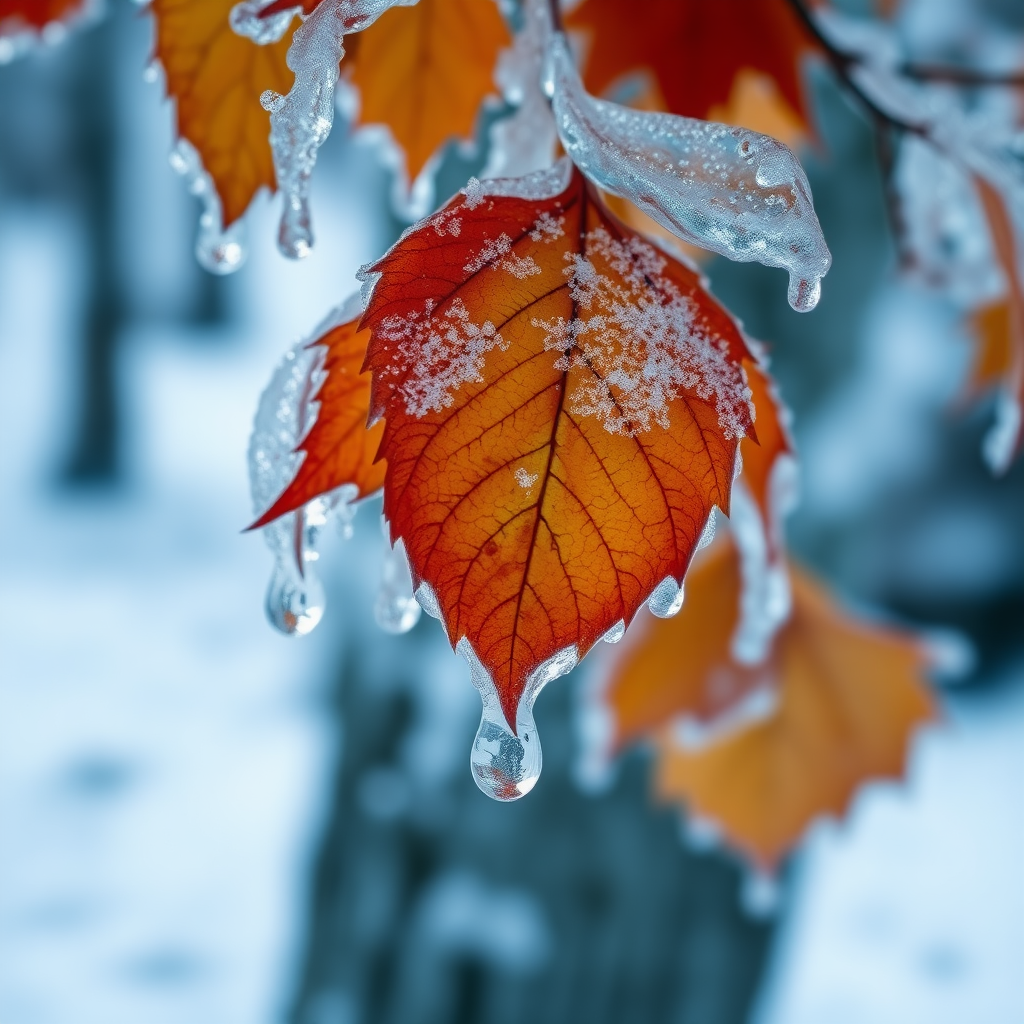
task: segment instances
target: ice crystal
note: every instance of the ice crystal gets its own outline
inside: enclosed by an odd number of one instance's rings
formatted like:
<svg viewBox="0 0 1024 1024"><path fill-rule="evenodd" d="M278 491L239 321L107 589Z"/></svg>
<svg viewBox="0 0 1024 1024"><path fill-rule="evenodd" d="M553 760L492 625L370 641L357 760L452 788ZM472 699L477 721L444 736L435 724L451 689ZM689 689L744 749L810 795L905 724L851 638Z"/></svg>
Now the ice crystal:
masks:
<svg viewBox="0 0 1024 1024"><path fill-rule="evenodd" d="M806 176L794 154L778 140L749 130L667 114L642 112L591 97L584 89L563 34L554 35L549 45L545 84L552 99L558 133L567 154L586 176L605 191L630 200L679 238L737 261L755 261L790 272L789 303L804 312L814 307L820 294L820 281L830 266L831 258L816 217Z"/></svg>

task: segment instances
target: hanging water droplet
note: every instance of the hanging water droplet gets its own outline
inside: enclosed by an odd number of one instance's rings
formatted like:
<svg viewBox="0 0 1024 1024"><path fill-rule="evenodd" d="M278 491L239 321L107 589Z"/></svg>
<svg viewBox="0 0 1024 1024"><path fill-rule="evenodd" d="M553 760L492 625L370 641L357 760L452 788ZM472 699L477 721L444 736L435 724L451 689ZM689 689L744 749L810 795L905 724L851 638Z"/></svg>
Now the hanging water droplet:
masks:
<svg viewBox="0 0 1024 1024"><path fill-rule="evenodd" d="M311 217L308 199L305 195L286 195L279 224L278 249L285 256L292 259L304 259L311 253L314 241L311 225Z"/></svg>
<svg viewBox="0 0 1024 1024"><path fill-rule="evenodd" d="M655 589L648 600L648 607L652 614L660 618L670 618L678 614L683 605L685 593L683 584L679 583L672 577L666 577Z"/></svg>
<svg viewBox="0 0 1024 1024"><path fill-rule="evenodd" d="M469 662L473 681L482 697L482 715L471 753L471 769L478 788L493 799L504 802L516 800L530 792L538 781L542 767L542 753L533 715L533 707L539 693L547 683L575 667L579 659L575 647L566 648L547 660L531 674L518 704L515 733L510 729L504 715L498 693L489 674L477 657L468 639L462 637L455 650Z"/></svg>
<svg viewBox="0 0 1024 1024"><path fill-rule="evenodd" d="M817 305L821 296L821 277L812 277L808 279L801 278L792 273L789 278L788 297L789 304L796 312L811 312Z"/></svg>
<svg viewBox="0 0 1024 1024"><path fill-rule="evenodd" d="M323 616L325 605L325 598L322 585L315 575L307 571L302 578L285 559L278 559L267 591L265 608L268 618L273 625L282 632L289 635L306 635L315 628Z"/></svg>
<svg viewBox="0 0 1024 1024"><path fill-rule="evenodd" d="M152 84L157 82L159 78L161 66L157 60L152 60L145 68L142 75L143 81L148 84Z"/></svg>
<svg viewBox="0 0 1024 1024"><path fill-rule="evenodd" d="M413 593L411 573L403 542L399 537L393 548L388 544L383 563L381 583L374 609L375 620L380 627L387 632L395 634L405 633L412 629L419 620L422 610ZM386 521L382 520L386 539L388 531Z"/></svg>
<svg viewBox="0 0 1024 1024"><path fill-rule="evenodd" d="M624 620L619 619L601 638L604 642L611 644L618 643L623 637L625 633L626 627Z"/></svg>

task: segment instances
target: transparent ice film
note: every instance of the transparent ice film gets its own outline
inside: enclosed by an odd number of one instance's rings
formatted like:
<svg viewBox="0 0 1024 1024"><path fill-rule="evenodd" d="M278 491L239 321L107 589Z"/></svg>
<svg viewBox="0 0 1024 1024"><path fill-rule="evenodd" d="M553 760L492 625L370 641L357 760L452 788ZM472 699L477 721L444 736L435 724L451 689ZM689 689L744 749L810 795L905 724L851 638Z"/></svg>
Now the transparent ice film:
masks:
<svg viewBox="0 0 1024 1024"><path fill-rule="evenodd" d="M397 539L392 547L388 538L389 533L386 521L382 519L387 548L384 559L380 586L374 609L375 620L380 627L387 632L395 634L405 633L412 629L420 619L422 609L413 592L413 584L410 567L402 539Z"/></svg>
<svg viewBox="0 0 1024 1024"><path fill-rule="evenodd" d="M319 148L330 134L334 113L334 94L339 74L339 64L344 55L343 35L365 29L391 6L413 6L418 0L323 0L296 30L286 60L295 77L294 84L286 96L267 89L261 97L261 103L271 116L270 139L278 188L282 194L283 206L277 245L283 254L292 258L302 258L310 252L313 242L309 204L309 187Z"/></svg>
<svg viewBox="0 0 1024 1024"><path fill-rule="evenodd" d="M268 508L294 476L300 457L294 450L315 419L317 405L313 399L321 381L323 349L299 342L286 354L261 397L254 422L248 456L250 484L254 513L258 515ZM319 623L324 611L324 591L313 569L319 556L317 545L322 531L333 511L350 534L353 511L350 504L358 497L358 488L350 483L329 494L318 497L296 511L281 517L261 530L274 555L275 565L266 598L266 611L271 623L286 634L307 634Z"/></svg>
<svg viewBox="0 0 1024 1024"><path fill-rule="evenodd" d="M754 261L789 271L789 304L798 311L812 310L820 298L820 282L832 262L814 210L807 178L792 150L775 139L749 130L667 114L638 111L590 96L583 87L564 35L555 34L549 44L545 86L552 98L557 130L565 151L585 175L603 190L627 199L681 239L739 262Z"/></svg>
<svg viewBox="0 0 1024 1024"><path fill-rule="evenodd" d="M471 769L477 785L485 794L498 801L507 802L517 800L531 791L538 780L542 769L542 754L533 714L536 698L547 683L570 671L578 664L579 658L576 647L569 647L557 653L537 668L530 676L518 705L515 732L510 730L502 710L498 692L489 673L480 661L467 638L463 637L455 648L470 665L473 682L482 697L482 715L471 753Z"/></svg>
<svg viewBox="0 0 1024 1024"><path fill-rule="evenodd" d="M514 113L495 122L490 129L490 145L487 164L482 174L483 178L516 177L550 167L557 142L557 134L550 104L541 87L545 48L550 35L550 19L548 0L527 0L523 5L523 26L516 35L512 47L500 55L495 77L506 102L517 109Z"/></svg>
<svg viewBox="0 0 1024 1024"><path fill-rule="evenodd" d="M211 177L203 168L198 152L186 139L180 139L170 157L171 168L186 178L189 191L200 199L203 205L195 249L196 258L204 268L214 274L225 275L238 270L245 262L247 251L244 222L239 220L225 230L223 226L222 205Z"/></svg>

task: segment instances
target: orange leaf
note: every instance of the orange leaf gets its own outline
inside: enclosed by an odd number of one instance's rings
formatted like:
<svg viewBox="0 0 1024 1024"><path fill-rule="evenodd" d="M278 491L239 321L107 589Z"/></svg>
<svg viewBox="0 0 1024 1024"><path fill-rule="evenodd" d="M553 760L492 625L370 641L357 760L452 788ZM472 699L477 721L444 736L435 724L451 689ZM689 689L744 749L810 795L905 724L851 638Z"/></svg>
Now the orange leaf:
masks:
<svg viewBox="0 0 1024 1024"><path fill-rule="evenodd" d="M269 117L258 102L265 89L287 94L294 78L285 61L290 40L288 35L264 47L234 32L227 18L237 0L153 0L151 7L156 23L156 55L165 69L168 95L176 101L178 132L198 150L205 170L211 175L222 203L224 227L239 219L261 187L277 188L269 139Z"/></svg>
<svg viewBox="0 0 1024 1024"><path fill-rule="evenodd" d="M856 789L869 779L900 776L913 729L935 717L934 703L921 677L928 660L922 647L904 635L854 621L838 610L822 587L801 571L792 568L793 614L780 632L765 670L775 677L779 702L769 715L696 749L688 749L672 726L660 732L657 749L657 790L663 799L683 801L693 812L716 821L733 843L759 864L771 869L792 846L812 820L825 813L842 814ZM675 648L680 666L684 664L680 622L658 623L658 643ZM718 565L726 572L731 562L719 556ZM720 651L723 666L728 661L727 650Z"/></svg>
<svg viewBox="0 0 1024 1024"><path fill-rule="evenodd" d="M800 79L799 60L816 46L786 0L648 0L639 6L632 0L584 0L566 19L569 28L582 30L588 45L584 80L592 93L604 94L628 74L645 69L655 74L669 111L686 116L706 119L713 107L729 103L737 74L746 69L771 76L785 102L803 126L811 121Z"/></svg>
<svg viewBox="0 0 1024 1024"><path fill-rule="evenodd" d="M48 24L59 21L83 8L84 0L0 0L0 28L5 32L11 29L32 28L41 30Z"/></svg>
<svg viewBox="0 0 1024 1024"><path fill-rule="evenodd" d="M373 331L366 364L373 370L373 413L387 417L381 452L388 458L384 512L407 548L415 579L431 585L453 644L465 635L493 680L510 726L530 675L556 653L574 646L580 657L618 621L628 623L661 580L681 580L714 504L727 511L739 436L751 427L747 393L740 365L750 355L736 323L705 292L695 272L659 252L611 215L582 176L565 161L544 176L472 186L402 239L370 272L380 274L362 323Z"/></svg>
<svg viewBox="0 0 1024 1024"><path fill-rule="evenodd" d="M967 389L969 397L978 397L1000 382L1010 371L1013 346L1011 306L1007 298L976 309L968 320L967 330L975 339L975 356Z"/></svg>
<svg viewBox="0 0 1024 1024"><path fill-rule="evenodd" d="M686 599L680 612L668 623L647 616L635 623L614 656L612 674L602 698L611 714L614 731L610 754L655 731L674 718L690 718L704 723L721 715L759 687L773 684L773 678L763 668L735 664L728 653L736 625L742 585L738 552L732 542L718 542L696 560L686 576Z"/></svg>
<svg viewBox="0 0 1024 1024"><path fill-rule="evenodd" d="M370 333L358 328L358 318L333 326L309 345L327 348L323 371L326 375L316 395L320 408L312 427L297 449L305 453L305 457L291 482L273 504L250 528L258 528L285 514L301 507L313 498L347 484L356 484L361 498L373 493L383 487L385 465L374 461L383 433L383 423L367 429L370 400L370 375L360 373Z"/></svg>
<svg viewBox="0 0 1024 1024"><path fill-rule="evenodd" d="M360 122L385 124L405 154L409 182L414 181L432 155L451 138L472 139L481 102L495 91L493 75L499 51L510 43L509 32L494 0L420 0L414 7L391 9L360 34L358 48L351 52L343 65L361 94Z"/></svg>

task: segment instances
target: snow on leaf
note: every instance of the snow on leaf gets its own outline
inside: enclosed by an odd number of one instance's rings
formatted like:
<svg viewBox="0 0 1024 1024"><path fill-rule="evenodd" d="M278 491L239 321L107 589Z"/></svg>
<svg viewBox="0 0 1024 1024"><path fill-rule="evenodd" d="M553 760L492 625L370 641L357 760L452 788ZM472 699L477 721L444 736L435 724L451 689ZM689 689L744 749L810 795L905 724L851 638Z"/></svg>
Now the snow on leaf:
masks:
<svg viewBox="0 0 1024 1024"><path fill-rule="evenodd" d="M325 349L321 383L308 398L320 404L315 419L295 449L305 455L293 477L281 493L253 524L253 528L262 527L283 515L300 508L318 496L345 486L351 487L353 499L364 497L380 489L384 480L384 463L375 461L383 430L382 424L367 428L370 398L370 376L361 372L370 333L358 327L361 305L346 303L318 331L306 349Z"/></svg>
<svg viewBox="0 0 1024 1024"><path fill-rule="evenodd" d="M750 354L735 322L710 298L694 272L654 248L612 217L583 177L564 162L550 172L521 179L474 182L442 210L407 233L387 255L363 273L373 287L362 324L372 330L366 365L373 371L372 414L387 419L380 453L386 457L385 514L407 549L416 584L427 583L453 645L465 638L497 690L505 720L512 727L526 687L580 656L622 619L626 623L666 576L680 582L714 505L728 510L738 440L752 427L742 363ZM510 253L540 270L525 275L506 265Z"/></svg>
<svg viewBox="0 0 1024 1024"><path fill-rule="evenodd" d="M224 228L239 220L260 188L275 189L274 167L268 139L268 119L259 102L264 89L286 89L289 77L284 57L288 46L286 37L263 47L233 31L228 17L237 0L153 0L150 8L156 24L155 54L165 70L168 96L175 101L178 133L199 153L203 167L213 180L222 207Z"/></svg>
<svg viewBox="0 0 1024 1024"><path fill-rule="evenodd" d="M487 96L495 94L494 73L500 51L510 43L510 34L494 0L421 0L414 9L387 15L360 36L357 49L345 66L360 94L359 123L384 125L403 152L408 183L414 183L430 159L451 139L472 140L480 105Z"/></svg>
<svg viewBox="0 0 1024 1024"><path fill-rule="evenodd" d="M794 612L775 640L771 656L762 671L772 674L778 696L720 730L701 733L678 724L665 726L658 732L656 786L662 799L684 803L690 813L715 821L735 847L763 867L772 869L816 818L826 814L841 815L859 787L872 779L900 777L913 731L935 717L934 704L922 676L929 661L923 646L905 635L855 621L837 608L824 589L803 571L792 568ZM653 626L659 633L649 641L664 648L667 673L661 677L662 686L695 689L689 659L679 656L692 629L684 611L678 620ZM718 571L735 573L735 559L719 554ZM721 666L728 666L728 651L720 650ZM710 674L703 685L712 686Z"/></svg>
<svg viewBox="0 0 1024 1024"><path fill-rule="evenodd" d="M808 180L795 155L779 141L749 130L658 112L638 111L590 96L583 88L564 34L556 34L549 45L546 75L561 143L574 162L600 188L627 199L681 239L739 261L754 261L788 270L790 276L789 301L795 310L812 310L820 294L820 281L832 262L813 208Z"/></svg>
<svg viewBox="0 0 1024 1024"><path fill-rule="evenodd" d="M643 69L654 74L669 112L696 118L708 118L714 106L728 103L737 75L745 70L770 76L791 112L805 125L811 122L807 98L801 84L800 65L803 55L814 50L814 43L785 0L645 0L642 17L631 0L585 0L566 17L567 26L584 34L586 51L585 80L591 93L604 96L627 76Z"/></svg>

